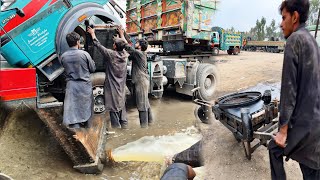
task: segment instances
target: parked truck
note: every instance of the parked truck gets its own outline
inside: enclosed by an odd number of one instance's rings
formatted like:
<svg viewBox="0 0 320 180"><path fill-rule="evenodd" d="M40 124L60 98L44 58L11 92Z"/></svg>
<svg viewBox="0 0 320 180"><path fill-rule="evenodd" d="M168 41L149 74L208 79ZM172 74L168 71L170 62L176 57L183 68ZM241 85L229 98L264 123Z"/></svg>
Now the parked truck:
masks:
<svg viewBox="0 0 320 180"><path fill-rule="evenodd" d="M103 58L92 44L90 37L85 30L87 26L94 25L97 37L105 47L112 47L112 38L120 24L121 14L108 0L36 0L2 0L0 21L1 53L5 60L1 59L0 80L0 107L20 104L22 102L26 103L37 112L39 116L62 146L74 164L74 168L86 173L96 173L102 170L104 158L104 150L106 130L106 122L102 120L104 116L100 114L95 114L92 121L92 127L87 130L73 132L61 125L62 119L61 113L65 88L65 79L64 70L58 58L69 48L66 41L67 33L74 31L80 34L82 49L88 51L95 61L98 70L90 76L93 85L94 105L94 111L99 113L104 111L104 93L103 85L105 77L105 66ZM148 54L148 64L150 80L150 91L161 96L167 76L168 82L176 86L177 90L191 95L191 89L198 86L202 87L201 96L205 99L212 99L215 90L217 75L215 67L207 64L200 64L199 60L206 58L205 56L191 56L171 55L155 53L156 54ZM170 4L181 3L180 1L164 1L166 5ZM0 113L8 113L7 108L0 108ZM0 124L5 120L1 115ZM76 134L77 139L69 138ZM170 32L166 37L171 37ZM201 3L196 7L202 7ZM170 40L168 44L175 42ZM3 106L1 100L5 102Z"/></svg>
<svg viewBox="0 0 320 180"><path fill-rule="evenodd" d="M230 55L235 54L233 55L238 55L239 52L240 54L240 49L242 48L243 36L241 32L237 32L227 31L220 27L213 27L212 30L211 40L210 42L213 53L213 55L217 55L219 54L219 50L228 51L226 52Z"/></svg>
<svg viewBox="0 0 320 180"><path fill-rule="evenodd" d="M129 35L134 38L140 38L144 37L153 45L162 45L164 52L170 52L191 53L197 50L208 51L208 43L210 42L212 33L211 28L213 23L212 18L216 10L217 2L214 0L185 0L187 1L175 0L127 0L127 18L127 31Z"/></svg>
<svg viewBox="0 0 320 180"><path fill-rule="evenodd" d="M275 53L279 53L284 51L285 43L285 41L251 41L250 38L248 38L243 41L243 49L246 51L255 51L259 50L261 51Z"/></svg>

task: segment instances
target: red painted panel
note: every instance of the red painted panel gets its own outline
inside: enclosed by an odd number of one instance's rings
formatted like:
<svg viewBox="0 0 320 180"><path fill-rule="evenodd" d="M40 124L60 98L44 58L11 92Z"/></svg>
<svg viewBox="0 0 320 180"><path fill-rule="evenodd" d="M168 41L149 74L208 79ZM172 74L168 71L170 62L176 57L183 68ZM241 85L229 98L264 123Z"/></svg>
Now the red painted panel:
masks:
<svg viewBox="0 0 320 180"><path fill-rule="evenodd" d="M17 68L13 69L4 69L0 70L0 96L4 101L36 97L37 88L36 87L36 69L34 68Z"/></svg>

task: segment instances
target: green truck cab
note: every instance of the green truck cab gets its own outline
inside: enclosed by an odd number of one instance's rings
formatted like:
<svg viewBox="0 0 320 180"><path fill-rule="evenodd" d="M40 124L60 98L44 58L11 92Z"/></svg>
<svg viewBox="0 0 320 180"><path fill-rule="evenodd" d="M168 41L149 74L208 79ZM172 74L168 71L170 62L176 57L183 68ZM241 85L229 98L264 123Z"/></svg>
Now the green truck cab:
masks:
<svg viewBox="0 0 320 180"><path fill-rule="evenodd" d="M242 48L243 36L243 34L239 32L235 32L227 31L220 27L213 27L212 29L211 42L210 40L212 50L214 55L218 55L219 54L219 50L226 51L230 56L231 54L238 55L239 52L240 54L240 49Z"/></svg>

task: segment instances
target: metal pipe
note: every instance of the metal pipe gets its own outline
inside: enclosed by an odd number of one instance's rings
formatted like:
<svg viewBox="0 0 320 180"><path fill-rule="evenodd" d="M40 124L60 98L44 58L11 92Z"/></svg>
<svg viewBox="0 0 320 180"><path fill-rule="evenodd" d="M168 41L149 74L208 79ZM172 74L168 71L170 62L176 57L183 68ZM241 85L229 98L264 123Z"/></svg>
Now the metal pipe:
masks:
<svg viewBox="0 0 320 180"><path fill-rule="evenodd" d="M317 21L315 32L315 38L317 38L318 27L319 25L320 11L320 7L319 9Z"/></svg>

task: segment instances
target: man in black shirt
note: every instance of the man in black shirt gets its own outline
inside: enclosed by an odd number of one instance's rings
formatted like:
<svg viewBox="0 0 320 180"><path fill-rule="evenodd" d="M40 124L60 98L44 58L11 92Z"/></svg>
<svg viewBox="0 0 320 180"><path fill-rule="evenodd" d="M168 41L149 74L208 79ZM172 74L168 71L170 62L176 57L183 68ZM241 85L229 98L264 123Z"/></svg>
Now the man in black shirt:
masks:
<svg viewBox="0 0 320 180"><path fill-rule="evenodd" d="M271 169L271 173L272 179L286 179L285 171L283 165L283 156L293 159L299 162L304 179L320 179L320 56L319 49L315 40L305 27L305 23L307 19L310 5L308 0L284 0L279 8L282 15L282 21L281 26L284 35L287 40L285 49L282 75L279 126L279 131L269 145L269 150Z"/></svg>

